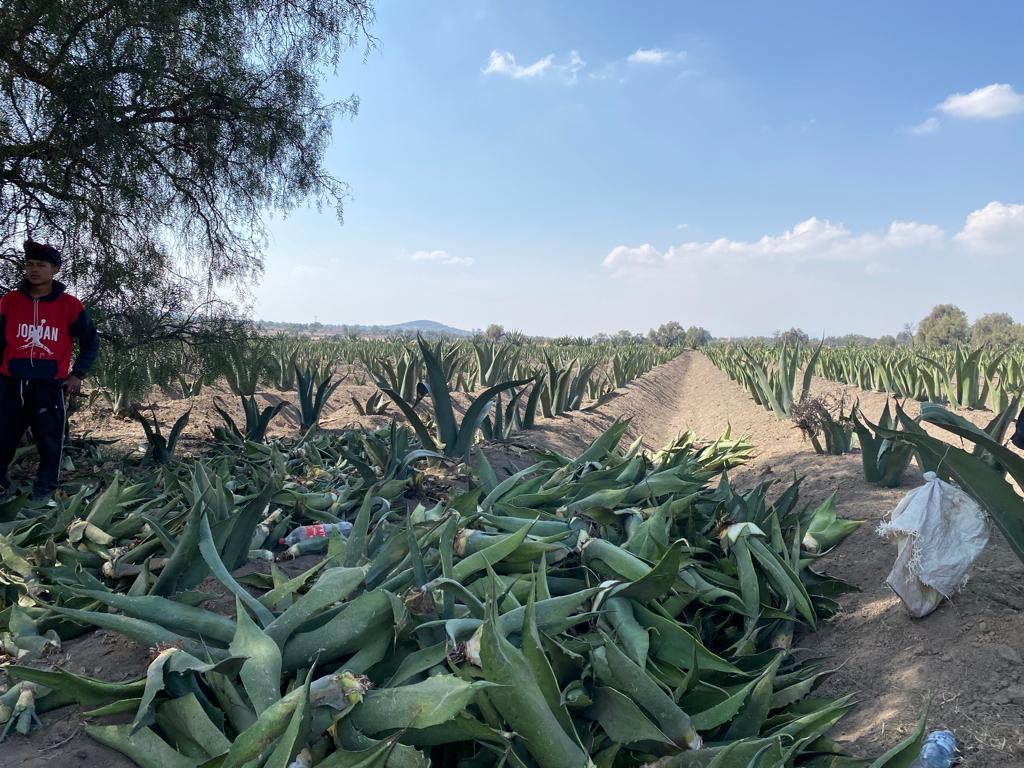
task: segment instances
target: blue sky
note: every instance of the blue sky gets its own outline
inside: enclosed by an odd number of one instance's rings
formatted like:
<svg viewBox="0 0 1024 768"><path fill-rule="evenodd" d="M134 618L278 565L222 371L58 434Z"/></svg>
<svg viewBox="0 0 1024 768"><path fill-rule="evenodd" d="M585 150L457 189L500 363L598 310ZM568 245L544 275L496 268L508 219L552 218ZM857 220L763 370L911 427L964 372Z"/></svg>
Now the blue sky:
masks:
<svg viewBox="0 0 1024 768"><path fill-rule="evenodd" d="M359 116L338 120L325 165L352 188L341 226L330 212L303 210L272 220L264 283L255 291L253 313L263 319L341 323L388 323L427 318L470 329L493 323L549 336L646 329L669 320L706 326L717 336L769 333L797 325L812 333L894 333L937 303L956 302L972 317L1004 310L1024 321L1019 287L1024 279L1024 48L1024 4L974 2L777 2L450 2L429 4L399 0L377 3L376 50L352 52L322 86L328 98L360 97Z"/></svg>

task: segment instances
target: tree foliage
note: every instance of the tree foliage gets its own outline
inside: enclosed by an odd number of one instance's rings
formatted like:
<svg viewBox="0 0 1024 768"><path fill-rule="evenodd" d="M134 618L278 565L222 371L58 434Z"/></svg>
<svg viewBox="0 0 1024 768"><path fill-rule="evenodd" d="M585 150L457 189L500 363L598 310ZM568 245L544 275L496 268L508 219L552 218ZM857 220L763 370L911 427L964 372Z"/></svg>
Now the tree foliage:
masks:
<svg viewBox="0 0 1024 768"><path fill-rule="evenodd" d="M969 338L969 330L967 316L960 308L951 304L942 304L934 307L931 311L918 325L915 341L923 345L944 345L967 342Z"/></svg>
<svg viewBox="0 0 1024 768"><path fill-rule="evenodd" d="M778 342L792 346L809 342L809 335L800 328L792 328L784 332L776 332L775 337Z"/></svg>
<svg viewBox="0 0 1024 768"><path fill-rule="evenodd" d="M659 326L658 328L649 330L648 335L648 339L653 343L659 346L664 347L679 346L685 342L686 332L684 328L676 321L670 321Z"/></svg>
<svg viewBox="0 0 1024 768"><path fill-rule="evenodd" d="M990 313L977 319L971 327L970 336L971 343L975 345L987 344L998 348L1002 348L1021 343L1024 339L1024 327L1014 322L1013 318L1008 313Z"/></svg>
<svg viewBox="0 0 1024 768"><path fill-rule="evenodd" d="M911 323L906 323L900 332L895 337L896 344L905 346L913 344L915 336L915 326Z"/></svg>
<svg viewBox="0 0 1024 768"><path fill-rule="evenodd" d="M685 342L688 347L696 349L710 343L713 339L712 334L705 328L698 326L692 326L687 329Z"/></svg>
<svg viewBox="0 0 1024 768"><path fill-rule="evenodd" d="M495 323L491 323L487 327L484 333L485 338L489 341L494 342L500 341L505 335L505 330L503 326Z"/></svg>
<svg viewBox="0 0 1024 768"><path fill-rule="evenodd" d="M235 287L260 273L266 211L286 211L306 201L334 207L340 217L346 186L324 170L323 161L335 116L356 113L357 98L326 103L316 86L324 70L336 67L342 51L362 41L373 44L366 30L373 14L371 0L5 0L0 6L0 256L8 263L7 285L19 259L19 245L27 236L56 245L65 254L65 278L84 299L113 317L144 306L137 293L142 287L163 298L149 321L172 317L179 322L212 298L216 286Z"/></svg>
<svg viewBox="0 0 1024 768"><path fill-rule="evenodd" d="M643 335L634 333L628 330L624 329L619 331L610 337L610 342L615 345L626 346L634 344L643 343L644 339Z"/></svg>
<svg viewBox="0 0 1024 768"><path fill-rule="evenodd" d="M685 330L678 321L669 321L656 328L649 331L647 337L653 343L661 347L684 346L691 348L697 348L706 344L712 340L712 336L705 328L697 326L691 326Z"/></svg>

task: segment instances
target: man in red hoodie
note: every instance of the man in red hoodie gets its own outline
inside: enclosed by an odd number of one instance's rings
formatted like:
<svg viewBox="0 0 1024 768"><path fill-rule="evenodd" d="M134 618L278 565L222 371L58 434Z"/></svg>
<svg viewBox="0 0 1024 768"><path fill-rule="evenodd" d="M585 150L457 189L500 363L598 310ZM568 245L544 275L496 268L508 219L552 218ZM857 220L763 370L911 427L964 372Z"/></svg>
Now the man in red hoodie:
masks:
<svg viewBox="0 0 1024 768"><path fill-rule="evenodd" d="M82 381L98 357L99 339L95 326L78 299L65 292L65 286L54 279L62 264L58 249L28 240L25 244L25 277L18 288L0 297L0 496L9 496L12 492L7 472L24 432L31 427L39 455L39 467L32 494L34 500L47 501L58 487L66 422L66 399L79 393ZM73 338L79 341L79 353L72 366Z"/></svg>

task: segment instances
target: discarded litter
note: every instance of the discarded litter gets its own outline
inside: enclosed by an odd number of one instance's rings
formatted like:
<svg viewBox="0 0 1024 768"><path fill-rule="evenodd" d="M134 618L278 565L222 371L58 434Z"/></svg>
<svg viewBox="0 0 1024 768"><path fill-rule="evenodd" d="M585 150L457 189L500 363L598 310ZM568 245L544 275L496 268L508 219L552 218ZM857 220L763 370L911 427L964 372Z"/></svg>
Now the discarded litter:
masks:
<svg viewBox="0 0 1024 768"><path fill-rule="evenodd" d="M961 490L939 479L935 473L926 472L924 485L907 493L890 515L890 519L879 526L878 535L895 540L898 548L896 561L887 578L887 583L901 599L912 616L920 618L934 611L942 600L951 596L965 585L970 567L987 544L990 532L989 520L976 502Z"/></svg>

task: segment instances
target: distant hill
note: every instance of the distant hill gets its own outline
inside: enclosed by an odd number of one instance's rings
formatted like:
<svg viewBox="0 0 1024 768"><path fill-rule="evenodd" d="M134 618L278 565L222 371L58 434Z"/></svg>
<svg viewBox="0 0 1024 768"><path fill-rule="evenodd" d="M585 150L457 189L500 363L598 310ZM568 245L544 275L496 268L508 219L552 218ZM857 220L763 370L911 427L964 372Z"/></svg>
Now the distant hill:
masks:
<svg viewBox="0 0 1024 768"><path fill-rule="evenodd" d="M432 320L417 320L403 323L386 325L335 324L313 323L299 323L268 321L260 321L257 325L267 330L304 334L351 334L375 336L400 335L413 335L420 332L426 335L439 335L461 337L473 336L474 332L449 326Z"/></svg>
<svg viewBox="0 0 1024 768"><path fill-rule="evenodd" d="M456 328L431 320L417 320L409 322L387 326L382 326L387 329L400 332L404 331L423 332L441 334L456 336L472 336L474 332Z"/></svg>

